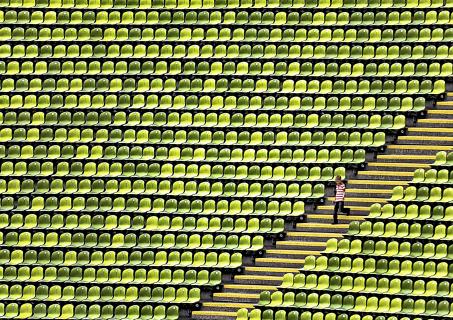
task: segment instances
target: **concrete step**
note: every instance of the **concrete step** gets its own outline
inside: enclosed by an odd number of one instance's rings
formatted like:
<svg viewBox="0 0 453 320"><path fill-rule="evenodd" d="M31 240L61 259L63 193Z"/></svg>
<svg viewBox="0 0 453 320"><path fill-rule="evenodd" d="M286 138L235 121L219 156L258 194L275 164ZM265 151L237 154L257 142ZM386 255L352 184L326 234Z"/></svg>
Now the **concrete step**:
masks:
<svg viewBox="0 0 453 320"><path fill-rule="evenodd" d="M348 188L347 191L347 197L352 198L372 198L387 199L391 194L390 189L362 189L362 190L354 188Z"/></svg>
<svg viewBox="0 0 453 320"><path fill-rule="evenodd" d="M325 242L323 241L301 241L291 238L293 237L288 237L288 240L282 241L278 241L276 244L276 248L279 249L284 249L284 250L288 249L293 250L295 249L304 251L307 250L317 250L321 251L325 249Z"/></svg>
<svg viewBox="0 0 453 320"><path fill-rule="evenodd" d="M349 208L349 209L354 208L361 208L355 211L359 212L361 212L356 215L361 216L366 215L362 212L365 210L367 214L370 206L376 203L380 203L383 204L387 203L387 199L384 198L380 201L372 201L368 202L364 201L345 201L344 207ZM320 210L321 211L317 213L319 214L325 214L324 210ZM333 209L334 204L331 204L329 202L325 205L331 205ZM326 213L331 213L328 209Z"/></svg>
<svg viewBox="0 0 453 320"><path fill-rule="evenodd" d="M424 127L443 128L453 128L453 119L444 118L440 118L435 115L431 115L430 117L425 119L421 119L416 123L415 127Z"/></svg>
<svg viewBox="0 0 453 320"><path fill-rule="evenodd" d="M297 231L287 232L287 238L291 240L297 241L312 242L317 242L324 243L328 240L332 238L342 238L344 234L340 233L315 232Z"/></svg>
<svg viewBox="0 0 453 320"><path fill-rule="evenodd" d="M282 276L274 275L254 275L244 274L242 275L236 275L234 278L235 282L243 284L248 283L252 283L258 285L280 285L282 280Z"/></svg>
<svg viewBox="0 0 453 320"><path fill-rule="evenodd" d="M374 197L379 197L384 196L390 192L386 189L380 188L355 188L347 188L347 193L348 195L355 194L372 194L376 196Z"/></svg>
<svg viewBox="0 0 453 320"><path fill-rule="evenodd" d="M267 250L266 254L270 257L287 258L292 258L301 259L307 257L305 256L314 255L320 255L320 253L317 249L311 250L287 249L283 249L275 248L277 249Z"/></svg>
<svg viewBox="0 0 453 320"><path fill-rule="evenodd" d="M447 120L452 118L451 113L452 110L453 112L453 107L451 106L451 102L453 102L453 98L452 100L438 102L435 104L433 104L427 108L423 118L416 119L415 123L417 123L421 120L435 118L444 119L442 120ZM447 104L450 103L450 105Z"/></svg>
<svg viewBox="0 0 453 320"><path fill-rule="evenodd" d="M298 268L292 267L272 267L258 266L255 266L251 267L246 267L244 271L248 274L273 274L273 275L289 273L298 273ZM278 243L277 246L278 248Z"/></svg>
<svg viewBox="0 0 453 320"><path fill-rule="evenodd" d="M229 292L236 292L234 291L241 292L252 292L259 293L262 291L268 290L269 291L273 291L277 290L277 286L265 285L257 285L251 286L247 284L226 284L223 288ZM204 305L207 306L211 306L209 305ZM243 307L246 308L248 307Z"/></svg>
<svg viewBox="0 0 453 320"><path fill-rule="evenodd" d="M314 232L319 233L332 234L334 238L337 234L343 234L347 231L349 227L349 223L337 224L335 225L331 223L313 222L307 222L303 223L300 223L296 224L296 228L297 228L295 232Z"/></svg>
<svg viewBox="0 0 453 320"><path fill-rule="evenodd" d="M303 265L305 260L303 259L295 259L279 258L265 257L255 258L255 262L257 266L267 266L271 267L284 266L288 266L297 268L301 268Z"/></svg>
<svg viewBox="0 0 453 320"><path fill-rule="evenodd" d="M346 216L340 215L340 218L345 220L345 223L349 223L353 218L357 217L358 220L361 217L368 216L369 212L369 205L351 206L345 205L345 207L350 209L350 215ZM319 219L323 219L323 220L327 217L332 216L334 208L334 204L328 204L322 205L317 207L316 214L312 214L307 216L308 219ZM312 220L308 222L317 222Z"/></svg>
<svg viewBox="0 0 453 320"><path fill-rule="evenodd" d="M397 180L377 180L373 178L374 179L366 179L362 177L357 177L356 179L352 179L348 181L348 189L364 188L382 189L387 190L392 187L397 186L404 185L402 186L408 185L409 178L407 178L407 181Z"/></svg>
<svg viewBox="0 0 453 320"><path fill-rule="evenodd" d="M322 209L316 214L308 218L308 222L316 222L329 223L333 223L333 206L325 206L326 209L322 210ZM368 216L369 207L364 207L364 209L359 212L353 212L349 215L342 214L338 214L338 220L341 225L343 223L348 224L352 221L364 220L366 216Z"/></svg>
<svg viewBox="0 0 453 320"><path fill-rule="evenodd" d="M224 311L204 310L201 310L197 311L192 311L191 318L188 319L195 320L197 319L202 320L231 320L235 320L237 316L237 310L233 311Z"/></svg>
<svg viewBox="0 0 453 320"><path fill-rule="evenodd" d="M431 144L427 143L426 145L416 144L400 143L402 144L392 144L387 146L386 150L388 151L387 154L404 154L404 155L408 154L429 155L434 155L440 151L449 151L453 149L453 146L448 146L436 144Z"/></svg>
<svg viewBox="0 0 453 320"><path fill-rule="evenodd" d="M379 180L386 181L389 179L392 181L408 181L412 180L413 174L413 170L411 171L398 171L382 169L380 170L371 170L365 169L367 170L359 171L357 176L361 178L359 179L375 180Z"/></svg>
<svg viewBox="0 0 453 320"><path fill-rule="evenodd" d="M436 159L436 155L425 155L409 154L403 155L405 154L379 154L381 155L377 155L377 160L382 163L395 163L395 162L400 164L402 163L406 164L407 163L416 163L417 165L426 164L430 164Z"/></svg>
<svg viewBox="0 0 453 320"><path fill-rule="evenodd" d="M453 145L453 137L448 135L444 136L432 135L426 135L418 133L418 134L403 136L398 138L398 143L403 143L411 145L435 144L438 146L449 146Z"/></svg>
<svg viewBox="0 0 453 320"><path fill-rule="evenodd" d="M352 205L359 205L365 203L387 203L386 198L372 197L374 198L368 197L352 197L348 192L345 198L345 206ZM332 202L335 201L335 197L328 197L327 200Z"/></svg>
<svg viewBox="0 0 453 320"><path fill-rule="evenodd" d="M453 109L448 108L441 108L446 105L450 105L450 101L446 102L436 102L437 108L435 109L428 110L427 114L430 115L444 115L453 116Z"/></svg>
<svg viewBox="0 0 453 320"><path fill-rule="evenodd" d="M453 127L447 127L449 128L441 127L435 127L434 124L431 126L422 126L418 127L408 128L408 134L411 135L422 135L428 137L443 137L450 138L453 133Z"/></svg>
<svg viewBox="0 0 453 320"><path fill-rule="evenodd" d="M253 293L246 293L240 292L242 293L234 292L216 292L214 293L213 294L213 298L214 302L222 301L227 302L232 302L249 303L253 304L257 302L259 298L259 294Z"/></svg>
<svg viewBox="0 0 453 320"><path fill-rule="evenodd" d="M403 162L397 162L395 160L391 161L387 161L373 162L368 163L367 167L366 168L367 171L374 170L398 171L400 172L404 171L405 172L413 172L415 168L416 169L421 168L429 168L429 163L411 162L407 163Z"/></svg>
<svg viewBox="0 0 453 320"><path fill-rule="evenodd" d="M449 100L451 101L437 101L436 106L437 107L440 109L449 109L453 108L453 101ZM447 96L451 96L449 94L451 93L447 93Z"/></svg>

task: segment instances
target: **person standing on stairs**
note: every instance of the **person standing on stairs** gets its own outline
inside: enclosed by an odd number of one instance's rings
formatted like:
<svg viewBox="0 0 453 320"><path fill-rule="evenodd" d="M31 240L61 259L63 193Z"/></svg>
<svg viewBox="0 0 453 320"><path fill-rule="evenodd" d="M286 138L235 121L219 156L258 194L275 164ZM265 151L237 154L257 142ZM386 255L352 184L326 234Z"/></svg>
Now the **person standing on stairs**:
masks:
<svg viewBox="0 0 453 320"><path fill-rule="evenodd" d="M338 211L342 212L342 214L345 210L344 206L344 202L346 191L346 180L342 180L342 176L337 176L335 180L336 185L335 192L335 199L334 204L335 202L333 218L334 218L334 224L338 224Z"/></svg>

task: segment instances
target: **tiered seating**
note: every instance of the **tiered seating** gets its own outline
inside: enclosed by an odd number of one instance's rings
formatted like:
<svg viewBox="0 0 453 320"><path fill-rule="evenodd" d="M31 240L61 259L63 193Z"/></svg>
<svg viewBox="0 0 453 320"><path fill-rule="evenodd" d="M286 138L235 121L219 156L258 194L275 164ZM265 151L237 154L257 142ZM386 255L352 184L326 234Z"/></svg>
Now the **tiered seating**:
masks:
<svg viewBox="0 0 453 320"><path fill-rule="evenodd" d="M363 167L369 152L381 151L395 134L405 130L407 119L425 111L426 104L446 90L445 79L451 76L453 65L451 0L126 0L0 0L0 300L0 318L30 318L175 319L198 307L201 297L221 285L224 274L241 271L243 260L262 254L268 239L283 236L285 223L304 219L305 206L324 200L326 186L338 175L345 177L349 170ZM333 255L346 248L381 248L380 238L328 244ZM427 185L430 200L448 202L452 192ZM434 222L431 228L420 229L421 234L448 234ZM412 196L396 192L394 200L414 203ZM358 226L356 234L380 228L373 226ZM397 237L403 230L390 234L391 227L382 226L387 237ZM435 263L443 270L445 257L440 257ZM415 220L407 229L416 232ZM439 237L435 246L444 244Z"/></svg>
<svg viewBox="0 0 453 320"><path fill-rule="evenodd" d="M452 165L451 160L453 156L453 153L439 152L436 157L436 160L433 166L435 168L427 169L419 169L415 171L414 175L413 184L422 187L433 187L440 186L445 188L450 186L453 182L453 174L450 170Z"/></svg>
<svg viewBox="0 0 453 320"><path fill-rule="evenodd" d="M146 22L150 24L165 23L175 23L182 24L186 23L211 24L223 23L227 24L275 24L284 23L291 24L340 25L353 24L362 26L371 25L390 25L401 26L415 24L427 25L451 22L449 10L435 11L417 11L413 13L409 11L400 12L396 11L386 12L363 12L343 12L339 14L332 12L327 13L321 12L314 13L310 12L292 12L288 14L269 12L263 13L231 10L224 12L211 12L207 11L187 13L183 11L173 12L169 11L161 12L154 10L134 12L108 11L77 13L71 14L71 11L63 10L57 12L53 10L42 11L43 5L37 5L37 9L30 14L28 11L5 11L3 17L3 22L8 23L36 24L47 23L88 23L113 24L123 22L129 24L141 24ZM104 8L122 9L124 6L130 9L134 8L149 9L151 2L141 1L136 3L129 1L120 5L106 2L98 3L76 2L78 3L65 2L64 8L72 7L93 9ZM296 2L288 2L284 5L278 2L273 3L283 8L287 7L322 8L327 4L329 8L350 7L341 1L336 4L325 2L323 6L315 0L310 3ZM214 4L206 2L195 4L193 8L217 8L228 7L233 8L240 3L216 1ZM254 1L254 7L258 9L266 5L265 1ZM395 7L405 7L409 9L413 9L410 4L402 2ZM377 7L364 2L360 5L366 5L370 8ZM52 8L58 6L57 1L48 7ZM381 8L385 8L382 3L374 2ZM153 7L158 8L162 6L153 2ZM172 8L171 4L166 3L165 8ZM241 4L244 8L247 5L244 0ZM436 8L431 3L428 7ZM392 5L391 1L386 5Z"/></svg>
<svg viewBox="0 0 453 320"><path fill-rule="evenodd" d="M401 202L414 202L421 201L432 202L447 203L453 200L453 190L450 186L452 182L450 177L453 177L453 172L450 172L449 158L451 157L451 153L439 152L436 156L436 160L433 166L436 168L428 169L419 169L414 172L414 176L412 182L413 185L405 189L400 187L394 188L391 200L395 200Z"/></svg>
<svg viewBox="0 0 453 320"><path fill-rule="evenodd" d="M370 209L370 214L366 221L350 223L347 237L343 239L332 239L327 242L323 256L310 256L306 258L304 268L300 274L286 274L278 291L272 292L266 291L261 293L257 309L248 314L246 310L239 311L238 319L410 319L440 319L451 318L453 314L453 284L451 280L453 276L453 266L451 262L453 258L453 207L441 195L442 188L446 194L451 167L446 166L438 172L447 177L447 186L444 180L437 181L434 169L416 171L412 182L414 186L395 188L390 204L375 204ZM436 165L445 165L446 153L438 153ZM423 197L420 189L428 191L431 184L438 185Z"/></svg>

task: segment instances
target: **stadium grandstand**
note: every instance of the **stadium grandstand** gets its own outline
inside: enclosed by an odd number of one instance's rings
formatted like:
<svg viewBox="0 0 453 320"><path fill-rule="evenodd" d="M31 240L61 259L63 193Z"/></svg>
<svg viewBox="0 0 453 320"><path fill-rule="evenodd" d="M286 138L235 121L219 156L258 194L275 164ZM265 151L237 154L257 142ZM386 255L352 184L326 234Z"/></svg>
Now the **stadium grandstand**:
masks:
<svg viewBox="0 0 453 320"><path fill-rule="evenodd" d="M0 0L0 319L293 320L453 320L453 0ZM345 194L343 211L334 216L334 207Z"/></svg>

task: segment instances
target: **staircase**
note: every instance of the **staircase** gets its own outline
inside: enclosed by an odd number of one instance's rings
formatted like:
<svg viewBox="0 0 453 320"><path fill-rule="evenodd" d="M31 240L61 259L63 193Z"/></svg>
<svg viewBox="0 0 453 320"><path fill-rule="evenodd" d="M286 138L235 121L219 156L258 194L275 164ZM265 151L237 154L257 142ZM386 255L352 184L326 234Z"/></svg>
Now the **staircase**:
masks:
<svg viewBox="0 0 453 320"><path fill-rule="evenodd" d="M256 258L250 265L246 265L242 274L236 275L229 281L225 282L222 290L213 293L212 301L204 301L201 310L193 311L191 319L200 319L230 320L235 319L237 310L241 308L251 309L258 301L260 292L264 290L274 291L281 283L284 273L298 273L304 262L304 258L309 255L320 255L325 248L326 241L331 238L341 238L343 234L347 233L349 222L365 219L369 212L369 207L375 203L386 203L386 199L390 197L395 186L406 186L412 179L413 171L419 168L427 168L435 159L436 152L453 150L453 91L446 95L445 100L437 103L434 107L428 109L427 113L416 122L409 125L406 133L399 136L394 143L387 146L386 150L380 153L363 170L349 174L345 207L351 208L351 215L339 215L339 224L333 225L333 194L328 195L326 204L318 206L307 213L306 221L288 226L285 238L277 241L272 245L267 246L264 256Z"/></svg>

